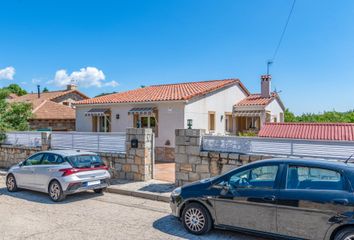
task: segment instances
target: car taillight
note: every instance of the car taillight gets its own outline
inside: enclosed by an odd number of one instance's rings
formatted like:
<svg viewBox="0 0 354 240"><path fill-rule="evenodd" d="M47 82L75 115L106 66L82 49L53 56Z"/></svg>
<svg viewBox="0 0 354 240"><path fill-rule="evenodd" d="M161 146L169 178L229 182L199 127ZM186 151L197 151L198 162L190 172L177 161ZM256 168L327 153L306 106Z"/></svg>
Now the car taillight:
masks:
<svg viewBox="0 0 354 240"><path fill-rule="evenodd" d="M61 169L58 171L63 172L62 176L68 176L70 175L78 172L78 169L72 168L69 168L65 169Z"/></svg>
<svg viewBox="0 0 354 240"><path fill-rule="evenodd" d="M58 171L63 172L63 175L61 176L67 176L80 172L90 171L97 170L109 170L109 167L105 166L99 166L101 167L85 168L71 168L61 169Z"/></svg>

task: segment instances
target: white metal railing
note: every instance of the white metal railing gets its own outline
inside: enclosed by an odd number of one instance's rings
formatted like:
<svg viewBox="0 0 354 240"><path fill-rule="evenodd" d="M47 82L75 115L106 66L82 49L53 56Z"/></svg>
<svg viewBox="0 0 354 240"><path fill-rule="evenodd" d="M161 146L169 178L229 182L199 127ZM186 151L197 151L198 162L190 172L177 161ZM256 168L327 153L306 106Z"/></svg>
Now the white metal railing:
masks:
<svg viewBox="0 0 354 240"><path fill-rule="evenodd" d="M51 149L74 149L91 151L98 152L102 152L123 153L126 151L125 146L126 136L125 132L104 133L88 132L52 132L51 137Z"/></svg>
<svg viewBox="0 0 354 240"><path fill-rule="evenodd" d="M202 148L206 151L213 151L228 152L250 154L261 154L279 156L309 157L327 159L347 159L350 155L354 153L354 142L350 141L331 141L286 139L285 139L250 137L226 136L215 136L205 135L203 138Z"/></svg>
<svg viewBox="0 0 354 240"><path fill-rule="evenodd" d="M16 131L12 132L7 132L6 134L6 138L3 144L14 145L18 146L35 147L39 147L42 145L41 138L41 132L29 131L14 132Z"/></svg>

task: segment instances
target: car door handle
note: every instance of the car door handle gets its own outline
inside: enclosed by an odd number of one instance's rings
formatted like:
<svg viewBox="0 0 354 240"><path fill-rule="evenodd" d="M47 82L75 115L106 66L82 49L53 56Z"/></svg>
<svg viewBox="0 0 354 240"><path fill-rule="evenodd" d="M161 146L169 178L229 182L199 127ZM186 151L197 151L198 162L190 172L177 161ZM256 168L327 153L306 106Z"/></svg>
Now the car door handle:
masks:
<svg viewBox="0 0 354 240"><path fill-rule="evenodd" d="M349 202L348 199L335 199L331 202L334 204L339 205L348 205Z"/></svg>
<svg viewBox="0 0 354 240"><path fill-rule="evenodd" d="M263 197L263 200L267 202L274 202L276 199L277 198L273 195L269 195L271 196L267 196Z"/></svg>

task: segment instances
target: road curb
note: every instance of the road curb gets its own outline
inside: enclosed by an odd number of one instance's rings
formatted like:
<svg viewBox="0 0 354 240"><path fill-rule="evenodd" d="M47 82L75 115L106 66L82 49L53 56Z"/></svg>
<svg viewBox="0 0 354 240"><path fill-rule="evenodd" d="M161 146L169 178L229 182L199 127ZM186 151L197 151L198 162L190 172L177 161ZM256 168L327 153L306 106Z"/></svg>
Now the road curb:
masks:
<svg viewBox="0 0 354 240"><path fill-rule="evenodd" d="M162 196L158 194L149 193L140 191L134 191L121 189L109 187L107 188L107 192L111 193L124 195L136 197L152 200L164 202L168 202L170 201L169 197L165 196Z"/></svg>

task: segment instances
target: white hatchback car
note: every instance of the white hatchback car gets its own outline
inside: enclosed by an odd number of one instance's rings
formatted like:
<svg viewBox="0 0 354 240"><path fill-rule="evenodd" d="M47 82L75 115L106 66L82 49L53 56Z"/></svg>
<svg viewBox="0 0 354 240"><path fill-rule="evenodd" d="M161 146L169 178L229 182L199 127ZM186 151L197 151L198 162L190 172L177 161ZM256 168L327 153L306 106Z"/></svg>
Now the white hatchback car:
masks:
<svg viewBox="0 0 354 240"><path fill-rule="evenodd" d="M24 161L10 168L6 177L6 184L8 191L13 192L21 188L48 193L50 197L53 201L62 201L67 195L88 190L94 190L95 193L102 193L104 189L108 187L110 176L108 169L100 158L96 153L71 150L55 150L51 151L45 151L34 154Z"/></svg>

